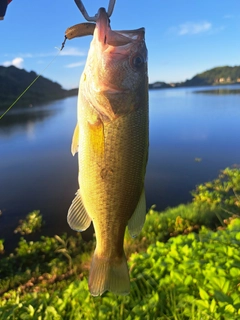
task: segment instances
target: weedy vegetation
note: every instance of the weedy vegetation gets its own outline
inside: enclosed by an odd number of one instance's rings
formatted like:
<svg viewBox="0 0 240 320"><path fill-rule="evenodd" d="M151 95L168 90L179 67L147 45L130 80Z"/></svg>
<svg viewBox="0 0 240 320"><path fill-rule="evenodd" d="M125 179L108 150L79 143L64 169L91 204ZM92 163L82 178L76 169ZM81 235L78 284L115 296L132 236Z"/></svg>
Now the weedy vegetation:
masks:
<svg viewBox="0 0 240 320"><path fill-rule="evenodd" d="M26 220L21 220L19 221L19 225L14 231L14 233L20 233L21 235L25 235L33 233L40 230L43 222L42 219L42 217L39 210L35 210L27 215L25 219Z"/></svg>
<svg viewBox="0 0 240 320"><path fill-rule="evenodd" d="M129 264L131 283L131 292L129 296L116 296L108 292L101 297L94 298L89 294L87 280L92 251L95 246L94 241L84 242L80 234L49 237L42 236L38 241L27 241L26 230L35 229L32 224L36 220L37 229L41 228L42 219L39 212L23 221L20 226L23 235L14 252L0 259L0 319L34 319L38 320L93 319L124 319L199 320L215 320L240 319L240 199L240 170L236 168L228 168L222 171L218 179L198 186L193 193L193 203L168 209L160 213L151 208L147 216L143 231L136 239L132 239L126 231L125 246Z"/></svg>

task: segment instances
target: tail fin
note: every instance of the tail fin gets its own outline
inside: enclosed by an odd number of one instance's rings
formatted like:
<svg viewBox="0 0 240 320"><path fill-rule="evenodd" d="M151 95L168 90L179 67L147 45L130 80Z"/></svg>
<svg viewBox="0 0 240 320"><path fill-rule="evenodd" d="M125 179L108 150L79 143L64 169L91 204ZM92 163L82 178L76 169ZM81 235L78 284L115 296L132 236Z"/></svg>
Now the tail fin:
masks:
<svg viewBox="0 0 240 320"><path fill-rule="evenodd" d="M117 262L99 257L95 251L91 265L89 279L89 287L90 293L94 296L102 295L106 291L110 291L115 294L124 295L128 294L130 291L130 282L129 275L126 258L124 254L121 260Z"/></svg>

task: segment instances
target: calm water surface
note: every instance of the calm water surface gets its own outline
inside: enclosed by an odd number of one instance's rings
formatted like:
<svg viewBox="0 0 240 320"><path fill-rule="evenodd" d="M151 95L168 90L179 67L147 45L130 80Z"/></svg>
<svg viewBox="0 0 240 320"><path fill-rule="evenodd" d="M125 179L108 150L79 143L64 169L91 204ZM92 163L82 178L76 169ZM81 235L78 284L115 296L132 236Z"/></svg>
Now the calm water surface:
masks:
<svg viewBox="0 0 240 320"><path fill-rule="evenodd" d="M212 88L195 88L166 89L154 91L150 91L150 149L146 180L146 192L148 209L152 204L156 204L158 210L190 201L191 197L190 192L198 184L214 178L218 175L219 170L240 162L240 150L239 146L240 128L240 94L217 95L193 92ZM43 215L46 222L44 229L45 234L51 235L69 230L66 220L67 211L78 187L77 180L77 157L72 157L70 150L72 136L76 123L76 112L77 96L54 102L47 105L30 108L26 110L13 110L0 121L0 209L3 213L0 219L0 238L12 240L13 230L17 225L19 220L34 209L39 209ZM240 86L236 85L228 88L239 89ZM196 162L194 158L202 158L201 162Z"/></svg>

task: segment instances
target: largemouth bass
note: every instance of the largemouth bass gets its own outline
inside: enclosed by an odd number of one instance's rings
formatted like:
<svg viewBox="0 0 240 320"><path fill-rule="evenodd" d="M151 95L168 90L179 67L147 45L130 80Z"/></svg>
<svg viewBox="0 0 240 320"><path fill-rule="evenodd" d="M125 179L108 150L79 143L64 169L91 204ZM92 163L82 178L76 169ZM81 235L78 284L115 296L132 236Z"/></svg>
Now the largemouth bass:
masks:
<svg viewBox="0 0 240 320"><path fill-rule="evenodd" d="M144 38L144 28L128 31L115 31L111 30L106 10L100 7L85 68L80 80L78 103L78 122L73 136L72 149L74 155L78 150L79 168L79 174L78 178L80 187L76 194L68 213L68 222L71 228L78 231L87 230L92 220L96 236L96 247L91 265L89 279L89 288L92 295L97 296L102 294L106 291L111 291L116 294L128 294L130 290L130 283L127 263L123 247L125 229L128 224L129 233L134 237L138 235L144 224L146 212L146 205L144 187L144 180L148 155L148 87L147 64L147 51Z"/></svg>

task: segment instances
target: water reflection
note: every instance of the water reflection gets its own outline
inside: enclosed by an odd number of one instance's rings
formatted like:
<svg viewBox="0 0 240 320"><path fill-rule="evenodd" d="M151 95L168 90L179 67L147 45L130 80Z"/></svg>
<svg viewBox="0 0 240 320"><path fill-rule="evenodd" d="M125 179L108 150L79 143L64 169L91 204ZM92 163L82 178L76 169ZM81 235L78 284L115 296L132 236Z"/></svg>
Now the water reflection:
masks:
<svg viewBox="0 0 240 320"><path fill-rule="evenodd" d="M53 116L62 111L61 108L57 108L53 106L37 106L30 109L23 109L11 110L1 119L0 126L0 135L10 135L16 131L20 131L24 132L29 130L29 125L33 128L35 124L39 122L44 122L48 118Z"/></svg>
<svg viewBox="0 0 240 320"><path fill-rule="evenodd" d="M236 94L240 94L240 89L227 89L218 88L218 89L211 90L213 89L206 90L202 90L194 91L194 93L208 94L223 95Z"/></svg>
<svg viewBox="0 0 240 320"><path fill-rule="evenodd" d="M34 140L36 136L35 135L35 122L31 120L27 122L26 126L26 130L27 138L30 140Z"/></svg>

